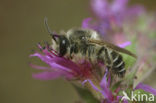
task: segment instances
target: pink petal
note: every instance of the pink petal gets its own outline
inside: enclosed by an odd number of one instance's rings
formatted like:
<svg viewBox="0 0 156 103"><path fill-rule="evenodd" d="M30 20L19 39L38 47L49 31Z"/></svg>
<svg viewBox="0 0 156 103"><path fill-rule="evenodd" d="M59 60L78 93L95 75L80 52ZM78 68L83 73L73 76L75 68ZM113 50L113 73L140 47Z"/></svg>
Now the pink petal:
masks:
<svg viewBox="0 0 156 103"><path fill-rule="evenodd" d="M72 72L72 69L69 68L59 64L55 63L51 63L51 67L53 68L57 68L56 69L68 72Z"/></svg>
<svg viewBox="0 0 156 103"><path fill-rule="evenodd" d="M60 69L68 72L72 72L70 71L73 70L78 71L79 69L79 67L74 63L68 60L61 57L53 57L53 58L46 55L43 55L39 53L35 53L29 56L31 57L36 56L42 60L42 61L46 63L50 66L52 67L50 68Z"/></svg>
<svg viewBox="0 0 156 103"><path fill-rule="evenodd" d="M129 17L134 16L135 17L139 15L144 13L145 9L141 6L140 5L136 5L134 6L133 6L127 10L127 16L131 16Z"/></svg>
<svg viewBox="0 0 156 103"><path fill-rule="evenodd" d="M114 1L112 5L112 10L114 13L121 12L126 9L127 4L129 0L112 0Z"/></svg>
<svg viewBox="0 0 156 103"><path fill-rule="evenodd" d="M83 86L86 82L89 82L91 86L92 86L95 91L96 89L96 91L101 93L102 91L96 87L90 79L86 79L88 80L84 80L82 83Z"/></svg>
<svg viewBox="0 0 156 103"><path fill-rule="evenodd" d="M43 80L50 80L55 79L61 76L63 74L59 72L42 72L40 73L31 75L34 77L32 78Z"/></svg>
<svg viewBox="0 0 156 103"><path fill-rule="evenodd" d="M52 58L47 55L46 56L42 54L38 53L33 53L35 54L30 55L30 57L34 57L35 56L39 58L43 61L48 64L50 64L50 59Z"/></svg>
<svg viewBox="0 0 156 103"><path fill-rule="evenodd" d="M139 83L136 87L135 89L142 89L147 92L151 93L156 96L156 89L153 88L148 85L142 84L144 83Z"/></svg>
<svg viewBox="0 0 156 103"><path fill-rule="evenodd" d="M38 66L39 65L29 64L32 68L43 70L51 69L50 68L50 67Z"/></svg>
<svg viewBox="0 0 156 103"><path fill-rule="evenodd" d="M131 43L132 42L129 41L125 42L121 44L118 45L119 47L124 48L127 46L131 45Z"/></svg>
<svg viewBox="0 0 156 103"><path fill-rule="evenodd" d="M98 17L102 18L106 16L109 12L109 5L107 0L91 0L91 6L94 12Z"/></svg>
<svg viewBox="0 0 156 103"><path fill-rule="evenodd" d="M109 85L107 79L107 74L108 72L107 70L100 84L100 86L102 89L102 93L104 96L106 98L110 100L113 100L113 95L111 91L110 92L109 88L110 83ZM110 79L110 78L109 77L109 79Z"/></svg>
<svg viewBox="0 0 156 103"><path fill-rule="evenodd" d="M56 65L57 64L65 68L62 69L67 69L65 70L70 72L71 70L76 72L80 72L79 66L73 62L64 58L60 57L56 57L51 60L55 63L51 64L52 68L54 64Z"/></svg>
<svg viewBox="0 0 156 103"><path fill-rule="evenodd" d="M93 19L91 18L87 18L83 20L82 23L82 28L90 28L90 24L88 23Z"/></svg>

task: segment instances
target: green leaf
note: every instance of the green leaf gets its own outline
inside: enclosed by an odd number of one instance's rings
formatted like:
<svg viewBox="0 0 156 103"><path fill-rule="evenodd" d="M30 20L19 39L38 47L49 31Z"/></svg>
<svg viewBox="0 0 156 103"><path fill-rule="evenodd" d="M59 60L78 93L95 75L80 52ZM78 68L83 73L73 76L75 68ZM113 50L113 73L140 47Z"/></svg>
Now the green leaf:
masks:
<svg viewBox="0 0 156 103"><path fill-rule="evenodd" d="M128 86L129 84L129 87L133 87L133 84L134 80L137 70L134 71L126 75L124 79L126 82Z"/></svg>
<svg viewBox="0 0 156 103"><path fill-rule="evenodd" d="M123 57L124 62L125 60L125 66L126 70L128 67L132 67L135 63L136 62L136 58L133 57L126 54L121 54ZM128 47L124 48L130 51L135 54L136 54L136 39L134 38L131 45L127 46Z"/></svg>
<svg viewBox="0 0 156 103"><path fill-rule="evenodd" d="M92 93L87 89L80 87L74 84L73 85L79 95L85 102L86 103L100 103L100 101L94 97Z"/></svg>

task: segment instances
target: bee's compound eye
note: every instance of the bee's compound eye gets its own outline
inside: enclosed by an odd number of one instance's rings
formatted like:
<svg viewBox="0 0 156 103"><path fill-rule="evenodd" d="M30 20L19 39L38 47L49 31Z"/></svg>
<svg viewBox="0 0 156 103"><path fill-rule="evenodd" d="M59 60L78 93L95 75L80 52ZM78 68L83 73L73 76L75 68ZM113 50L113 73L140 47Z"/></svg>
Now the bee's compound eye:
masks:
<svg viewBox="0 0 156 103"><path fill-rule="evenodd" d="M60 56L64 56L66 54L68 46L69 46L69 44L68 40L64 37L60 38L59 48L59 52Z"/></svg>

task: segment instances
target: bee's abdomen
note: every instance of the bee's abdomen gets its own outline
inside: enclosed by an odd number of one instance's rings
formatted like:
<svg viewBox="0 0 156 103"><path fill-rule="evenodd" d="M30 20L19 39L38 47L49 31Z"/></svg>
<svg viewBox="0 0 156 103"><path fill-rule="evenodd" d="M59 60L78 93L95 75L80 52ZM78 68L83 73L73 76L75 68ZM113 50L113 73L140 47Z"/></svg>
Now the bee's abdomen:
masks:
<svg viewBox="0 0 156 103"><path fill-rule="evenodd" d="M115 73L122 77L123 77L126 71L125 66L125 64L123 60L121 55L114 51L111 52L112 60L112 68Z"/></svg>
<svg viewBox="0 0 156 103"><path fill-rule="evenodd" d="M97 56L98 54L98 60L102 60L104 62L108 69L111 69L113 72L121 77L123 77L126 71L125 68L125 64L123 60L121 55L115 51L114 51L111 49L105 47L101 47L101 48L98 53Z"/></svg>

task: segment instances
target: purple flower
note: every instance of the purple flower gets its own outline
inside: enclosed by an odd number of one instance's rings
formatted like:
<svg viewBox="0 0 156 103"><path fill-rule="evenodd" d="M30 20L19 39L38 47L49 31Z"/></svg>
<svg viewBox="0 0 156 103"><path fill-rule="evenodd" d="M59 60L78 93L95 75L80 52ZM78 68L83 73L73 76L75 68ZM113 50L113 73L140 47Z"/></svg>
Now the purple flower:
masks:
<svg viewBox="0 0 156 103"><path fill-rule="evenodd" d="M104 98L102 103L118 103L121 99L123 96L119 96L115 94L117 94L121 91L122 93L122 91L126 91L126 89L131 89L129 88L125 88L125 90L121 90L120 87L122 85L118 85L120 86L114 91L116 92L111 91L111 84L110 86L111 77L109 76L107 70L103 78L100 83L100 89L95 85L94 84L91 80L88 79L83 82L83 86L86 82L89 82L90 84L93 88L94 89L98 92L102 94ZM156 96L156 89L153 88L147 85L141 83L139 84L138 84L134 90L141 89L147 92L151 93ZM128 102L127 100L123 100L123 103L128 103ZM133 89L132 90L133 92Z"/></svg>
<svg viewBox="0 0 156 103"><path fill-rule="evenodd" d="M151 93L156 96L156 89L153 88L149 86L142 83L139 83L136 87L135 89L141 89L147 92Z"/></svg>
<svg viewBox="0 0 156 103"><path fill-rule="evenodd" d="M63 77L67 79L71 79L84 78L89 78L91 74L91 64L90 66L89 62L83 61L79 61L79 63L75 63L70 60L63 57L59 57L57 53L51 48L47 46L44 50L39 44L38 46L42 51L42 53L37 52L29 56L32 57L37 57L39 58L48 65L47 67L39 66L32 64L30 65L34 68L40 69L44 71L40 73L37 73L33 74L33 77L37 79L46 80L55 79L61 77Z"/></svg>
<svg viewBox="0 0 156 103"><path fill-rule="evenodd" d="M102 89L102 93L105 98L106 100L107 98L107 102L109 100L110 101L114 101L114 99L113 94L109 88L110 84L110 80L111 80L110 76L107 76L108 72L107 70L102 80L101 81L100 86ZM108 77L108 78L107 79L107 77ZM108 81L107 82L107 80L108 80Z"/></svg>
<svg viewBox="0 0 156 103"><path fill-rule="evenodd" d="M96 22L91 24L92 20L92 18L87 18L83 20L82 24L82 28L89 29L90 29L90 28L99 32L99 34L104 34L107 32L104 32L109 30L109 25L106 24L108 23L102 22L100 24L96 23ZM129 45L132 43L129 41L127 41L125 36L124 33L121 32L117 33L119 32L115 33L114 35L104 35L103 38L104 39L108 41L110 41L119 46L120 47L124 47Z"/></svg>
<svg viewBox="0 0 156 103"><path fill-rule="evenodd" d="M98 18L103 20L106 19L111 19L113 20L114 18L115 22L118 20L120 21L121 20L129 16L133 17L132 16L136 17L135 16L142 13L143 11L143 7L136 5L138 6L128 7L128 0L113 0L113 2L111 3L107 1L109 0L91 0L91 5L93 12Z"/></svg>
<svg viewBox="0 0 156 103"><path fill-rule="evenodd" d="M90 18L89 20L85 19L83 22L84 25L85 23L85 27L83 24L82 27L87 28L93 29L100 33L104 38L105 39L110 40L110 38L114 38L111 36L107 34L117 33L116 30L124 29L122 28L125 22L129 23L129 21L131 22L137 20L138 17L140 17L140 15L144 13L144 8L142 6L136 5L129 7L128 4L128 0L114 0L111 2L110 2L107 0L91 0L91 8L93 12L93 13L97 18L96 23L92 23L92 21ZM114 31L116 32L113 32Z"/></svg>
<svg viewBox="0 0 156 103"><path fill-rule="evenodd" d="M118 96L113 95L113 93L110 88L110 84L111 78L108 74L108 71L106 71L105 74L100 83L100 89L96 87L98 86L94 85L94 83L90 80L89 79L84 81L83 84L84 86L84 83L89 82L90 84L93 88L94 89L98 92L102 94L104 98L102 103L118 103L120 98L116 97Z"/></svg>
<svg viewBox="0 0 156 103"><path fill-rule="evenodd" d="M101 18L105 18L107 15L111 15L109 13L111 12L109 11L110 9L109 5L107 1L108 0L91 0L91 6L93 10L93 11L97 17ZM107 12L106 13L106 11L107 11Z"/></svg>

